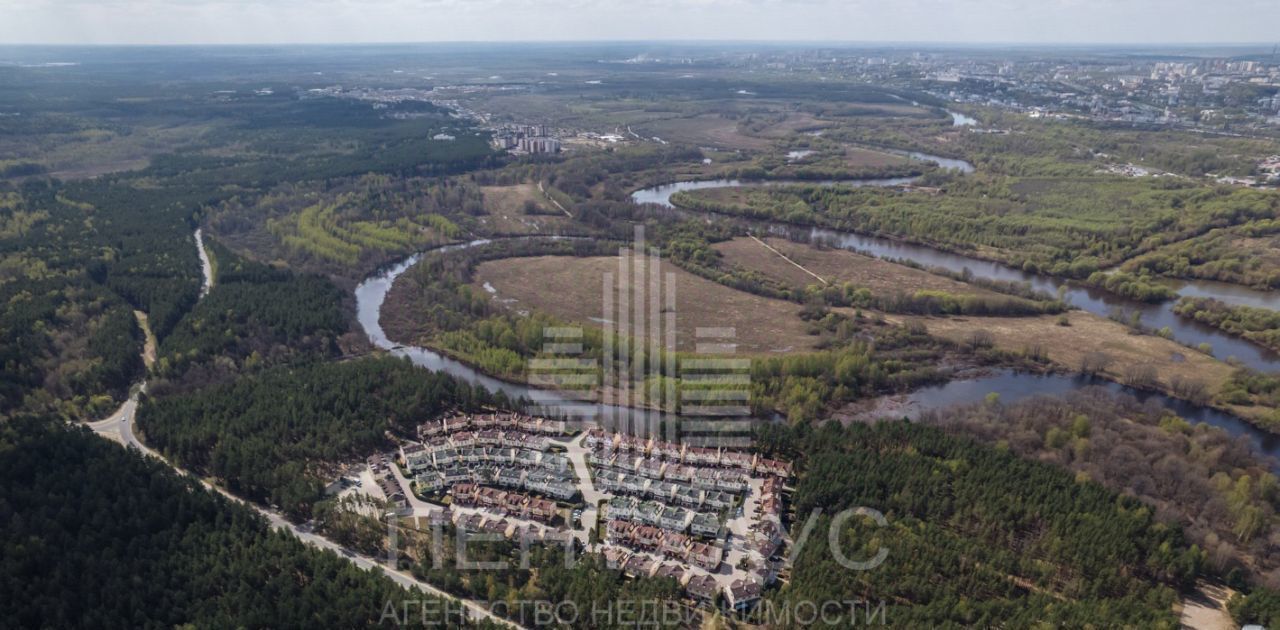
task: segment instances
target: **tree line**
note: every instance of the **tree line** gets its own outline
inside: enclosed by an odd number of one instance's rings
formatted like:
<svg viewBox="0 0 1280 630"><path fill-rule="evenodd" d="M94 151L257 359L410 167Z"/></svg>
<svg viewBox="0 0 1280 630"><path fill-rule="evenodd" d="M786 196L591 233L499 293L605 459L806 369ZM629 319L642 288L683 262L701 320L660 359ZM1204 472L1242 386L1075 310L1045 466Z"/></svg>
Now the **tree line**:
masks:
<svg viewBox="0 0 1280 630"><path fill-rule="evenodd" d="M324 486L339 466L393 445L388 433L411 436L419 423L454 407L472 409L484 404L506 404L505 399L458 382L446 374L423 371L405 360L387 357L334 363L323 362L273 368L224 383L185 393L145 398L139 408L137 422L147 442L181 467L214 478L231 491L250 500L279 507L284 513L300 519L308 516L314 503L321 498Z"/></svg>
<svg viewBox="0 0 1280 630"><path fill-rule="evenodd" d="M336 627L368 627L378 624L388 603L399 610L405 600L435 600L421 593L407 591L381 575L362 570L332 552L316 551L291 535L272 530L263 516L205 489L194 479L177 475L160 462L139 456L83 430L66 427L51 419L21 418L0 426L0 626L9 627L302 627L320 624ZM410 615L408 625L419 626L422 620Z"/></svg>

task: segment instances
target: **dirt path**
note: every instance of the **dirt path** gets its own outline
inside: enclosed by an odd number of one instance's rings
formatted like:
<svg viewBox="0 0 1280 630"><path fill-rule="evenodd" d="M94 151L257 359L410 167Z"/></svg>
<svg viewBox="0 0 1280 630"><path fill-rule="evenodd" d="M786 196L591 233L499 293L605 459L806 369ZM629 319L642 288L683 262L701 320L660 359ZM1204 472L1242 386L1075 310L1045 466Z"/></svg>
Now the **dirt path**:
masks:
<svg viewBox="0 0 1280 630"><path fill-rule="evenodd" d="M1201 581L1197 583L1196 590L1184 599L1180 622L1180 627L1184 629L1203 630L1234 630L1236 626L1226 609L1226 603L1234 592L1224 586Z"/></svg>
<svg viewBox="0 0 1280 630"><path fill-rule="evenodd" d="M749 235L752 240L780 257L787 262L820 281L824 286L830 283L821 276L815 273L796 262L778 250L753 235Z"/></svg>
<svg viewBox="0 0 1280 630"><path fill-rule="evenodd" d="M144 346L142 357L145 365L149 370L156 361L157 355L157 340L149 325L148 317L146 313L140 310L133 311L139 325L144 332L145 337Z"/></svg>
<svg viewBox="0 0 1280 630"><path fill-rule="evenodd" d="M202 298L207 295L213 286L214 276L211 262L204 244L202 234L202 230L198 228L195 232L195 238L198 254L202 268L203 280L200 296Z"/></svg>
<svg viewBox="0 0 1280 630"><path fill-rule="evenodd" d="M566 209L554 198L547 193L541 181L538 181L538 188L545 198L572 220L573 215Z"/></svg>

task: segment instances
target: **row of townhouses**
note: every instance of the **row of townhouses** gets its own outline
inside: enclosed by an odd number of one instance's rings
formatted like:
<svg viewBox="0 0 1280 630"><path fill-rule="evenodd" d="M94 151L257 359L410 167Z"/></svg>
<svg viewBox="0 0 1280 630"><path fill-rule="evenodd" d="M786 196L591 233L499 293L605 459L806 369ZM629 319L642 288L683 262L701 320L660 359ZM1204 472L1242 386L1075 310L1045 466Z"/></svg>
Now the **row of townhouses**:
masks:
<svg viewBox="0 0 1280 630"><path fill-rule="evenodd" d="M748 488L748 473L738 468L717 468L705 466L674 463L651 457L647 458L601 449L591 450L587 458L588 463L601 468L607 468L640 476L645 478L688 483L700 489L712 489L735 493L745 492Z"/></svg>
<svg viewBox="0 0 1280 630"><path fill-rule="evenodd" d="M527 468L512 464L489 463L468 466L457 464L438 469L428 469L418 473L414 480L420 493L425 494L435 493L460 483L489 484L537 493L558 500L567 501L577 495L578 490L571 472L557 469Z"/></svg>
<svg viewBox="0 0 1280 630"><path fill-rule="evenodd" d="M721 523L714 513L698 512L678 507L665 505L657 501L640 501L631 497L622 496L610 499L608 506L608 516L612 518L637 521L643 524L659 527L674 532L690 532L695 535L709 537L718 537Z"/></svg>
<svg viewBox="0 0 1280 630"><path fill-rule="evenodd" d="M478 513L472 514L454 513L451 520L459 530L472 533L495 533L512 540L532 542L564 544L572 540L572 534L561 528L543 527L535 525L521 525L496 516L488 516Z"/></svg>
<svg viewBox="0 0 1280 630"><path fill-rule="evenodd" d="M583 444L590 449L607 451L628 457L638 457L658 459L670 463L680 463L703 466L720 466L739 469L756 474L790 477L793 471L790 463L761 457L744 451L694 446L678 443L609 432L597 428L589 431Z"/></svg>
<svg viewBox="0 0 1280 630"><path fill-rule="evenodd" d="M756 518L748 530L745 544L746 552L746 569L753 580L761 584L770 584L775 580L782 565L781 561L772 558L779 553L786 541L786 533L782 524L783 498L783 481L779 478L767 478L762 485L761 498L755 509Z"/></svg>
<svg viewBox="0 0 1280 630"><path fill-rule="evenodd" d="M660 501L682 505L691 508L718 511L732 506L736 498L735 494L728 491L696 487L690 484L648 479L638 475L608 469L597 472L595 479L595 486L608 493L649 497Z"/></svg>
<svg viewBox="0 0 1280 630"><path fill-rule="evenodd" d="M445 447L436 448L418 443L405 443L400 446L401 457L409 471L414 473L424 470L449 466L456 463L467 464L490 463L514 465L529 468L542 468L550 470L570 470L572 465L569 459L564 455L526 448L517 448L502 446L472 446L460 448Z"/></svg>
<svg viewBox="0 0 1280 630"><path fill-rule="evenodd" d="M611 544L654 552L670 559L675 559L711 572L716 571L723 560L725 550L721 546L696 540L684 534L641 523L614 518L610 518L606 527L606 541Z"/></svg>
<svg viewBox="0 0 1280 630"><path fill-rule="evenodd" d="M566 421L531 416L510 412L505 413L469 414L458 414L436 420L427 421L418 426L417 431L419 439L424 441L435 436L447 436L463 431L495 429L502 430L517 430L529 433L554 436L566 434L567 426Z"/></svg>
<svg viewBox="0 0 1280 630"><path fill-rule="evenodd" d="M412 447L414 452L434 456L450 451L455 452L475 448L504 448L543 452L547 451L550 445L549 437L517 430L484 429L477 431L461 431L451 435L430 437L423 442L407 442L401 448Z"/></svg>
<svg viewBox="0 0 1280 630"><path fill-rule="evenodd" d="M723 592L725 604L734 610L747 610L760 600L762 592L761 584L749 579L738 579L722 589L713 576L686 571L681 565L657 561L643 553L634 553L622 547L608 546L603 551L607 566L620 571L630 577L649 577L670 578L676 580L693 599L709 604L714 603L718 595Z"/></svg>
<svg viewBox="0 0 1280 630"><path fill-rule="evenodd" d="M546 523L552 521L558 512L557 505L552 501L520 493L466 483L454 485L452 490L454 502L462 506L485 508L509 515L531 520L535 520Z"/></svg>

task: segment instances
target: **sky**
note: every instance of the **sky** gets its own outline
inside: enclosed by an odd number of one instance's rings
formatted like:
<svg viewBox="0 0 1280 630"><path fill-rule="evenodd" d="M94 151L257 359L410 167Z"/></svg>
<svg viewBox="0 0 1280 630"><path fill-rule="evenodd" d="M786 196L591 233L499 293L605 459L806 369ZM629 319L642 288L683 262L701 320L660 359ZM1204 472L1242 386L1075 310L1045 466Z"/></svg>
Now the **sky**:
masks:
<svg viewBox="0 0 1280 630"><path fill-rule="evenodd" d="M485 41L755 40L854 42L1016 43L1266 43L1280 40L1280 0L251 0L0 0L0 44L191 44Z"/></svg>

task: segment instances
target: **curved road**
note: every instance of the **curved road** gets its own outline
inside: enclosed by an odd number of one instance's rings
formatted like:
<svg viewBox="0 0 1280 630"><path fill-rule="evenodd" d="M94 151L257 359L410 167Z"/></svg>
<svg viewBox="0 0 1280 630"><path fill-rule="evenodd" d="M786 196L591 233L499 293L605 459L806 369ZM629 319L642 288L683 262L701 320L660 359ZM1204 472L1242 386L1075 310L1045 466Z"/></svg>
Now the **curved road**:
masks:
<svg viewBox="0 0 1280 630"><path fill-rule="evenodd" d="M352 552L321 536L301 529L277 512L244 500L205 480L195 477L140 441L133 430L140 394L147 388L145 379L133 387L129 397L118 410L103 420L86 423L96 434L135 450L144 456L154 457L181 475L196 478L204 486L235 502L253 509L265 517L273 529L287 531L300 540L315 547L332 551L363 569L380 571L398 585L450 601L461 602L472 621L488 620L513 628L522 627L494 614L477 602L456 597L414 577L409 573L387 566L368 556ZM201 298L207 294L213 282L211 265L204 248L201 231L197 230L195 236L204 276ZM147 336L151 334L145 318L140 316L139 321ZM152 359L144 350L144 359L149 370Z"/></svg>
<svg viewBox="0 0 1280 630"><path fill-rule="evenodd" d="M287 531L307 544L334 552L365 570L378 570L402 587L419 590L430 595L452 601L459 601L467 608L469 617L474 620L489 620L515 628L521 627L493 614L485 607L473 601L459 598L415 578L410 574L383 564L368 556L350 551L322 536L303 530L279 513L244 500L205 480L196 478L202 485L239 504L255 510L266 518L273 529ZM129 400L111 417L88 425L99 435L118 442L147 456L156 458L183 476L194 477L137 439L132 427L136 412L138 394L136 390Z"/></svg>

